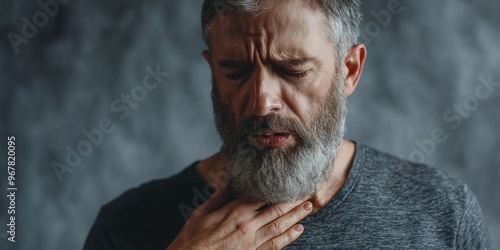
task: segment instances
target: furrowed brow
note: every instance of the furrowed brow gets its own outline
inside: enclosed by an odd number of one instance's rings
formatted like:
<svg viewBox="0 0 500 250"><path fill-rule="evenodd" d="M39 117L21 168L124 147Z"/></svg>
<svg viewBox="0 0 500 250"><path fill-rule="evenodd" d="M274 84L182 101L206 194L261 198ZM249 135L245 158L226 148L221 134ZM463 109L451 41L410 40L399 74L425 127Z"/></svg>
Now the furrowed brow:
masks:
<svg viewBox="0 0 500 250"><path fill-rule="evenodd" d="M311 57L307 57L305 58L298 58L279 60L272 60L271 64L275 65L275 66L287 68L288 67L299 67L303 66L308 63L312 63L317 64L318 62L317 58ZM242 60L232 59L228 59L230 60L222 60L218 62L219 66L224 68L235 69L244 67L249 65L250 63L248 61Z"/></svg>

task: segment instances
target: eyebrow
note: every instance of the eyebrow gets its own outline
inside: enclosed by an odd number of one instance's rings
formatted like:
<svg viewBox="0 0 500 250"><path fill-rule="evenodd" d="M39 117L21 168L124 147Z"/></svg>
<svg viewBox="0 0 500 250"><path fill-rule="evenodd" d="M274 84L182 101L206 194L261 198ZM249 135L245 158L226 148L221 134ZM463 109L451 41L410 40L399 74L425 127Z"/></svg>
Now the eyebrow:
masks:
<svg viewBox="0 0 500 250"><path fill-rule="evenodd" d="M280 60L272 60L272 63L280 67L297 67L302 66L307 63L311 62L316 63L317 60L314 58L310 57L307 57L303 58L290 59Z"/></svg>
<svg viewBox="0 0 500 250"><path fill-rule="evenodd" d="M318 60L316 58L312 57L307 57L303 58L298 58L279 60L271 60L271 64L272 64L279 67L295 67L302 66L307 63L312 62L316 64L317 64ZM228 59L230 60L222 60L218 62L219 66L226 68L234 69L239 68L246 66L250 64L248 61L244 60L240 60L236 59L234 60Z"/></svg>

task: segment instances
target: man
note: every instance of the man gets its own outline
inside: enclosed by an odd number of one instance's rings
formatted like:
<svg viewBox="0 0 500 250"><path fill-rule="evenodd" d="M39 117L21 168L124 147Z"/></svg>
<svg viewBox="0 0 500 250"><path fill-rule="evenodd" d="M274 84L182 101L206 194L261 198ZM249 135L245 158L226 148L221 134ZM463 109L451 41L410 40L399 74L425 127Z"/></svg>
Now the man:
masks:
<svg viewBox="0 0 500 250"><path fill-rule="evenodd" d="M102 209L87 239L85 249L283 249L348 249L381 248L438 249L491 249L477 200L466 186L433 168L405 161L344 139L346 108L346 97L352 94L359 80L366 55L365 45L356 44L360 19L359 0L267 0L207 1L203 4L202 17L203 35L208 47L203 53L212 70L212 94L216 124L223 143L221 151L208 159L197 162L171 178L155 181L129 191Z"/></svg>

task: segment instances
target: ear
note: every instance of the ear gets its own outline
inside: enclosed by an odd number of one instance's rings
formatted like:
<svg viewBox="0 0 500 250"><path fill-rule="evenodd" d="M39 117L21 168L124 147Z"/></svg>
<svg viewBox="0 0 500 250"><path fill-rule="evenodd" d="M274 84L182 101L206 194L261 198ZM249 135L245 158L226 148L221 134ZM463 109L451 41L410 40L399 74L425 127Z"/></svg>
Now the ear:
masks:
<svg viewBox="0 0 500 250"><path fill-rule="evenodd" d="M344 82L345 86L346 96L350 96L354 91L360 79L363 67L367 54L365 45L360 43L353 46L344 59L343 64L344 62L343 69L344 77L345 81Z"/></svg>
<svg viewBox="0 0 500 250"><path fill-rule="evenodd" d="M211 54L209 50L204 50L202 53L202 55L211 67Z"/></svg>

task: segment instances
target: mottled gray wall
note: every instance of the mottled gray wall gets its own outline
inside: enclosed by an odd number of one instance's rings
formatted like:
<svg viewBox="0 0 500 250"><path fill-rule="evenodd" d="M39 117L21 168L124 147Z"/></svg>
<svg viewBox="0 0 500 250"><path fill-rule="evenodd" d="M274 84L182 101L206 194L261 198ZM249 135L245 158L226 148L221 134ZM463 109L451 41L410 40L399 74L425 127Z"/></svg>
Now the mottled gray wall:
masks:
<svg viewBox="0 0 500 250"><path fill-rule="evenodd" d="M0 249L80 249L101 205L128 189L148 180L170 176L195 160L206 157L217 151L219 140L212 124L209 69L199 53L205 48L200 37L200 1L169 1L165 0L133 1L71 0L63 6L24 44L19 44L17 54L6 35L10 32L22 35L23 17L30 19L43 9L34 1L1 1L0 6L0 119L0 156L3 166L6 158L6 135L17 135L17 210L17 244L9 244L5 238L5 226L0 227ZM401 13L391 14L391 22L380 24L370 11L388 10L388 1L364 1L363 9L365 16L362 41L368 44L369 57L358 89L349 100L348 137L407 159L419 160L444 170L469 184L481 203L486 221L496 246L500 247L500 139L500 87L493 87L489 97L474 104L475 89L481 82L478 77L499 82L500 0L465 1L421 1L401 0ZM92 147L92 152L59 182L51 165L55 162L65 163L66 147L74 148L86 138L81 131L95 129L103 119L112 121L114 131L105 135L101 143ZM147 92L147 96L129 114L113 112L110 106L141 83L148 65L153 69L157 66L170 73L158 87ZM420 153L415 140L423 141L432 137L433 130L441 128L447 140L437 144L432 152ZM6 170L1 170L0 226L6 224ZM465 101L471 111L458 121L447 121L443 117L446 113L451 120L459 117L446 111Z"/></svg>

